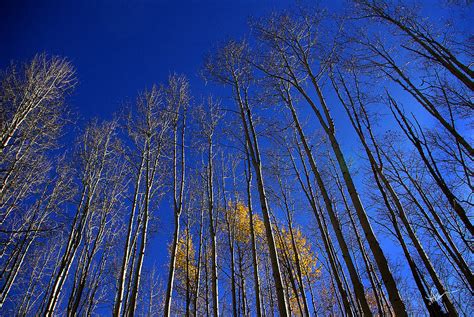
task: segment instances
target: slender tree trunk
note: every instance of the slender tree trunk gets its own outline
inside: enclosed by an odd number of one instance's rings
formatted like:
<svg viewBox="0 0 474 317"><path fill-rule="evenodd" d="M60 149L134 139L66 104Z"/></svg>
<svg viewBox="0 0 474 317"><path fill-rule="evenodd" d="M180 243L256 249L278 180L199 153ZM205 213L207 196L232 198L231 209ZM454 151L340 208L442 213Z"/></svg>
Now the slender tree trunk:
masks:
<svg viewBox="0 0 474 317"><path fill-rule="evenodd" d="M134 221L136 214L136 210L138 202L138 198L140 190L141 180L145 160L144 153L142 153L140 162L134 187L134 194L127 229L127 234L123 254L121 266L115 299L113 314L116 317L121 317L121 309L123 304L124 294L126 279L129 263L131 257L130 255L132 248L132 237L133 233Z"/></svg>
<svg viewBox="0 0 474 317"><path fill-rule="evenodd" d="M207 244L205 244L204 251L205 260L204 264L205 276L205 301L206 315L207 317L210 316L210 309L209 290L209 285L208 280L209 282L208 265L207 248Z"/></svg>
<svg viewBox="0 0 474 317"><path fill-rule="evenodd" d="M265 278L267 282L267 288L269 300L268 300L270 308L270 316L274 317L275 307L275 301L273 293L273 289L274 289L271 284L269 284L270 279L271 281L270 274L270 269L268 265L267 261L264 261L265 274Z"/></svg>
<svg viewBox="0 0 474 317"><path fill-rule="evenodd" d="M148 226L149 218L148 201L145 205L141 234L141 242L138 255L137 264L135 270L135 274L134 274L132 287L130 295L129 315L134 317L137 304L138 293L139 291L141 279L141 273L143 265L144 258L146 250L147 240ZM147 190L146 196L149 196L149 191ZM146 200L149 198L147 197L144 199Z"/></svg>
<svg viewBox="0 0 474 317"><path fill-rule="evenodd" d="M382 184L387 189L396 208L399 216L409 236L431 277L439 293L444 294L443 301L447 308L451 316L457 316L457 313L448 293L437 274L412 227L406 215L404 208L390 182L385 176L381 168L382 162L377 163L376 159L373 154L368 144L363 131L360 118L355 109L354 101L349 92L343 80L342 84L349 99L349 103L345 103L336 86L336 88L340 101L344 106L353 126L363 145L374 175L374 177L378 178L377 185L381 181L379 188L380 191L383 192ZM380 153L378 145L372 133L369 119L366 114L364 106L360 103L359 105L366 120L366 128L368 131L370 139L377 153ZM391 209L388 199L385 199L387 207Z"/></svg>
<svg viewBox="0 0 474 317"><path fill-rule="evenodd" d="M235 261L234 242L235 244L234 237L234 227L231 223L232 219L229 219L231 215L227 214L226 216L227 230L227 234L229 250L230 260L231 289L232 299L232 311L234 317L238 316L237 309L237 298L236 287L237 285L235 275L236 277L235 268Z"/></svg>
<svg viewBox="0 0 474 317"><path fill-rule="evenodd" d="M207 180L208 198L209 227L210 232L211 246L211 281L213 308L213 316L215 317L219 316L218 285L217 260L217 251L216 230L215 226L216 222L216 219L214 219L214 188L213 153L213 148L212 139L209 139L208 148L208 176Z"/></svg>
<svg viewBox="0 0 474 317"><path fill-rule="evenodd" d="M245 278L243 264L243 256L242 251L238 243L237 246L238 261L239 269L240 284L241 292L241 301L242 309L241 309L243 316L248 316L247 305L247 298L246 291Z"/></svg>
<svg viewBox="0 0 474 317"><path fill-rule="evenodd" d="M173 210L175 221L175 227L173 235L173 239L168 280L164 311L165 316L169 317L171 312L171 307L173 288L178 242L180 231L180 217L183 207L183 200L185 180L185 113L182 116L182 127L180 139L181 145L181 159L180 157L181 165L181 178L178 186L178 149L177 151L178 145L177 143L178 139L178 118L176 120L174 131L173 162ZM178 117L179 114L175 115Z"/></svg>
<svg viewBox="0 0 474 317"><path fill-rule="evenodd" d="M428 300L429 296L426 291L421 279L422 279L420 272L410 254L406 244L399 227L397 219L394 212L391 207L386 194L382 187L378 175L375 175L375 179L377 183L377 185L380 189L385 203L388 209L390 215L391 221L393 225L395 230L395 234L402 247L405 256L408 262L417 286L420 293L423 299L423 302L430 313L430 315L439 316L443 316L445 315L441 310L436 301L433 306Z"/></svg>
<svg viewBox="0 0 474 317"><path fill-rule="evenodd" d="M312 316L318 317L317 310L315 300L315 298L313 288L310 280L308 275L305 272L304 274L304 278L305 276L308 287L310 293L312 306L313 312Z"/></svg>
<svg viewBox="0 0 474 317"><path fill-rule="evenodd" d="M137 263L137 257L138 245L139 241L143 215L139 215L137 226L137 230L134 236L133 241L131 246L132 252L130 255L131 262L130 265L130 275L126 284L124 299L123 315L128 317L130 310L130 296L134 279L132 274L135 270Z"/></svg>
<svg viewBox="0 0 474 317"><path fill-rule="evenodd" d="M251 165L247 146L246 149L246 169L247 191L247 203L249 212L250 224L251 243L252 253L253 268L254 282L254 287L256 307L256 316L261 317L262 315L261 303L260 286L259 272L258 263L258 259L256 245L256 240L255 233L253 212L251 191L252 181L252 176Z"/></svg>
<svg viewBox="0 0 474 317"><path fill-rule="evenodd" d="M142 222L141 233L141 241L139 249L137 263L134 274L132 287L130 295L129 314L130 316L134 316L136 308L139 289L140 286L141 274L147 243L147 236L148 230L149 214L150 194L153 181L152 173L150 163L151 165L150 140L148 137L147 140L145 166L145 189L144 206Z"/></svg>
<svg viewBox="0 0 474 317"><path fill-rule="evenodd" d="M240 109L240 113L246 139L246 141L249 146L249 151L253 167L254 167L262 212L268 246L269 250L273 276L278 303L278 309L281 317L285 317L288 315L287 304L285 297L282 280L278 256L274 239L274 236L269 214L269 209L266 194L263 176L260 152L257 137L254 126L250 109L246 101L243 102L239 84L236 80L234 84L236 99Z"/></svg>
<svg viewBox="0 0 474 317"><path fill-rule="evenodd" d="M407 312L404 304L401 298L394 278L389 267L388 262L377 239L370 223L366 212L363 206L346 162L345 158L333 133L329 133L329 139L340 168L354 207L356 211L367 240L372 251L376 262L380 271L392 305L397 316L406 316Z"/></svg>
<svg viewBox="0 0 474 317"><path fill-rule="evenodd" d="M443 178L440 174L428 148L423 149L422 142L418 137L405 116L393 98L389 95L390 108L399 125L415 147L433 178L447 199L449 203L471 234L474 235L474 228L465 210L461 205L456 197L450 189Z"/></svg>
<svg viewBox="0 0 474 317"><path fill-rule="evenodd" d="M419 185L405 168L405 172L408 176L410 180L417 190L425 204L438 225L437 228L427 213L418 200L405 184L398 174L399 182L402 185L425 219L429 226L430 231L443 246L459 268L471 288L474 289L474 278L472 272L461 253L459 251L450 234L447 230L445 225ZM439 228L444 235L444 237L440 235ZM390 158L386 157L387 161L391 162Z"/></svg>
<svg viewBox="0 0 474 317"><path fill-rule="evenodd" d="M276 229L276 237L279 241L279 242L283 247L281 254L283 266L287 274L287 278L283 280L286 284L287 293L287 299L288 303L291 303L291 291L292 291L296 299L296 302L298 306L299 315L304 316L305 312L301 303L301 295L299 294L297 286L295 282L296 278L294 276L292 269L293 269L289 252L286 247L286 243L281 233L281 229L278 226L275 219ZM291 304L289 305L289 312L291 316L292 310ZM292 288L290 292L290 287Z"/></svg>
<svg viewBox="0 0 474 317"><path fill-rule="evenodd" d="M190 240L189 235L189 221L187 221L186 234L187 232L186 239L186 317L190 317L190 302L191 304L190 295L190 288L189 267L189 246Z"/></svg>
<svg viewBox="0 0 474 317"><path fill-rule="evenodd" d="M193 316L197 317L198 315L198 302L200 291L200 282L202 266L203 244L203 236L204 214L204 209L202 204L201 209L200 218L199 241L198 262L196 275L195 288L195 294L193 304ZM204 203L204 198L202 201L203 205Z"/></svg>
<svg viewBox="0 0 474 317"><path fill-rule="evenodd" d="M302 277L302 273L301 268L299 251L297 247L294 235L292 217L290 213L290 207L288 203L288 198L284 188L283 187L280 177L278 177L278 181L281 189L281 194L285 208L287 220L288 228L290 235L291 240L291 244L294 254L294 259L290 259L292 261L294 260L296 269L298 288L303 306L304 316L310 316L304 285Z"/></svg>
<svg viewBox="0 0 474 317"><path fill-rule="evenodd" d="M83 229L89 217L89 208L92 198L90 195L93 193L86 193L86 189L84 187L83 197L81 201L85 200L84 207L82 207L82 203L79 205L68 240L67 245L60 262L58 272L53 278L52 286L50 295L48 296L48 300L46 304L44 315L47 316L53 316L61 291L73 262L78 248L81 242Z"/></svg>
<svg viewBox="0 0 474 317"><path fill-rule="evenodd" d="M368 256L366 251L358 229L351 211L348 204L341 184L337 179L338 186L340 190L345 206L348 215L353 229L356 236L357 243L361 252L363 260L369 279L372 288L376 299L377 307L380 316L388 315L392 315L390 310L385 313L384 304L382 301L383 294L380 294L377 284L374 278L376 274Z"/></svg>
<svg viewBox="0 0 474 317"><path fill-rule="evenodd" d="M366 299L363 285L359 278L357 271L350 255L349 250L342 233L341 226L333 207L333 204L320 173L317 167L310 148L308 144L297 115L290 96L287 91L286 99L288 107L290 110L299 136L304 148L307 157L321 193L334 231L343 255L344 260L348 269L353 286L355 295L364 315L368 316L372 315L371 311Z"/></svg>
<svg viewBox="0 0 474 317"><path fill-rule="evenodd" d="M178 246L178 242L180 231L180 216L175 213L174 216L175 222L171 252L171 256L170 263L169 273L167 285L167 293L165 298L164 313L165 316L170 316L171 312L172 293L174 280L174 274L176 262L176 255Z"/></svg>
<svg viewBox="0 0 474 317"><path fill-rule="evenodd" d="M407 316L406 308L400 296L395 280L389 267L387 259L374 232L365 209L360 198L345 158L335 134L335 127L332 119L331 114L318 82L318 78L313 73L309 61L304 58L301 60L310 79L322 109L323 113L318 109L315 103L305 90L296 79L297 77L294 73L291 65L284 53L282 57L285 63L285 67L293 80L289 81L310 106L316 116L318 121L329 139L331 147L336 158L350 197L367 240L375 259L388 293L392 305L397 316Z"/></svg>
<svg viewBox="0 0 474 317"><path fill-rule="evenodd" d="M0 291L0 309L2 308L9 293L24 261L32 244L35 239L35 234L29 238L29 234L26 233L19 245L11 256L13 263L8 271L9 264L5 265L5 272L0 275L0 279L5 281ZM6 278L4 277L6 272ZM30 227L33 223L32 221Z"/></svg>
<svg viewBox="0 0 474 317"><path fill-rule="evenodd" d="M301 175L291 154L290 157L294 169L301 187L312 209L316 219L326 252L331 269L340 295L343 303L345 313L349 316L353 315L350 305L348 295L341 281L335 258L335 256L332 251L332 243L331 238L327 231L326 227L323 223L321 210L318 207L317 201L314 195L308 170L304 161L304 157L298 145L297 147L299 156L302 163L306 182L306 187L304 184Z"/></svg>

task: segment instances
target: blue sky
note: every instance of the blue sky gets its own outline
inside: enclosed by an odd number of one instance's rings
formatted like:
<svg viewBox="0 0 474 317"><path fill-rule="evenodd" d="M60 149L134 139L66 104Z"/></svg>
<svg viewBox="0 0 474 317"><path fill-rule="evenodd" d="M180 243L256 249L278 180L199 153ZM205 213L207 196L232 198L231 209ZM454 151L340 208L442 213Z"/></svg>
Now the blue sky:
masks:
<svg viewBox="0 0 474 317"><path fill-rule="evenodd" d="M17 1L7 0L0 3L0 37L4 44L0 49L0 66L3 70L10 60L26 61L38 52L67 56L77 68L79 84L70 102L86 118L93 116L108 116L119 108L121 103L127 99L133 100L138 92L154 83L163 82L171 72L184 73L189 76L194 91L200 90L201 83L196 73L202 65L203 56L218 42L233 37L242 37L247 31L247 21L250 16L258 16L280 8L286 7L294 1L149 1L145 0L131 1L41 1Z"/></svg>

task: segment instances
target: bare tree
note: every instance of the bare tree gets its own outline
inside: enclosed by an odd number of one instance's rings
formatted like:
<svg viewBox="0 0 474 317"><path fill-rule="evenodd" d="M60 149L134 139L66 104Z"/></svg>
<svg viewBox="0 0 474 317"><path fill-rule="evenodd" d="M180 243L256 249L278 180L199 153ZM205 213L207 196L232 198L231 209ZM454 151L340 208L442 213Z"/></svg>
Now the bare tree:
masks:
<svg viewBox="0 0 474 317"><path fill-rule="evenodd" d="M91 218L97 211L95 203L99 196L101 186L106 182L104 176L107 175L107 170L110 166L109 162L114 156L113 150L115 139L115 133L117 125L115 121L100 124L94 121L86 130L78 145L79 168L77 177L80 184L80 194L66 244L62 254L60 263L57 271L51 279L51 287L43 313L47 316L53 315L58 303L64 285L78 250L83 240L85 229Z"/></svg>
<svg viewBox="0 0 474 317"><path fill-rule="evenodd" d="M246 43L240 43L231 41L220 49L212 59L209 59L206 65L206 69L210 77L216 81L232 88L234 100L238 107L246 142L248 146L251 160L255 172L260 201L261 208L266 231L266 236L269 249L273 275L278 303L278 309L280 316L288 316L286 299L285 297L278 256L275 244L273 231L270 218L269 211L264 182L261 157L255 125L253 119L250 97L251 73L251 68L248 62L248 48Z"/></svg>
<svg viewBox="0 0 474 317"><path fill-rule="evenodd" d="M58 141L67 120L67 109L64 100L76 83L73 66L65 58L41 54L35 56L32 61L20 67L13 64L1 74L0 93L0 125L1 129L0 160L0 237L2 241L0 252L1 283L0 298L0 307L2 307L29 251L37 238L51 230L50 217L57 209L60 203L66 199L68 182L64 174L55 176L55 165L61 161L50 157L52 151L58 147Z"/></svg>
<svg viewBox="0 0 474 317"><path fill-rule="evenodd" d="M405 306L401 298L385 254L383 251L372 227L349 168L335 131L335 123L331 115L331 110L326 100L321 86L321 82L330 59L317 49L322 50L321 46L316 46L318 19L303 12L294 18L284 14L275 16L262 23L255 24L254 28L261 42L268 46L268 52L264 53L261 63L255 65L266 75L289 84L297 90L304 101L308 103L316 116L317 120L328 139L337 161L354 208L382 276L386 288L392 305L396 314L402 316L407 314ZM312 90L311 95L305 84L309 80L309 86ZM312 96L313 91L316 95L316 101ZM320 67L316 69L315 60ZM334 52L330 50L329 57Z"/></svg>
<svg viewBox="0 0 474 317"><path fill-rule="evenodd" d="M387 206L388 210L393 211L394 209L398 211L398 216L401 220L411 240L422 260L437 288L440 294L446 294L442 299L451 315L457 315L456 310L445 287L439 277L425 251L417 235L411 225L404 207L391 183L385 175L382 167L383 163L381 160L379 146L374 136L372 126L359 87L359 82L356 76L354 80L355 82L354 94L350 94L348 85L340 73L337 84L333 79L333 84L339 98L350 118L352 124L364 147L365 151L378 184L383 185L379 190L387 192L383 194L389 196L396 208L391 207L387 199ZM369 139L374 150L369 147ZM398 228L397 220L394 219L394 223Z"/></svg>
<svg viewBox="0 0 474 317"><path fill-rule="evenodd" d="M5 301L9 292L22 268L23 263L33 247L36 240L41 237L48 239L48 235L54 236L55 224L51 222L52 215L58 212L59 208L64 207L64 202L69 201L74 194L74 188L71 177L67 174L70 170L63 166L58 168L58 175L46 184L40 197L31 208L31 213L27 213L21 218L22 224L5 246L6 250L12 249L0 275L5 282L2 287L1 292L1 300L2 306ZM9 248L8 244L12 245Z"/></svg>
<svg viewBox="0 0 474 317"><path fill-rule="evenodd" d="M220 104L209 97L207 104L207 110L202 109L198 111L199 122L202 133L204 139L205 147L206 166L204 175L208 217L209 229L209 236L211 247L211 284L212 302L213 316L219 316L219 311L218 275L217 250L217 227L218 211L215 207L215 191L214 186L215 170L214 163L215 157L214 149L215 135L218 123L222 116L220 109Z"/></svg>
<svg viewBox="0 0 474 317"><path fill-rule="evenodd" d="M468 315L473 309L474 276L471 268L474 230L472 223L474 159L471 136L474 82L471 35L460 33L461 20L438 17L434 20L424 15L423 5L385 0L352 0L345 10L322 10L296 5L292 11L277 12L251 20L249 41L230 40L215 49L205 61L202 77L229 90L220 100L209 96L199 104L194 103L186 76L171 74L165 84L143 91L120 117L109 121L93 120L78 132L66 125L71 118L66 101L76 83L75 71L68 59L40 54L24 65L13 64L0 74L0 310L9 316L52 315L90 316L109 312L114 316L216 316L222 315L267 317L279 315L404 316L417 313L438 316ZM149 257L155 254L154 232L168 234L169 266L160 274L162 260L150 265ZM68 145L69 135L78 137Z"/></svg>
<svg viewBox="0 0 474 317"><path fill-rule="evenodd" d="M68 300L67 311L69 315L78 315L95 308L94 302L95 298L94 289L102 286L100 281L103 277L103 271L105 266L110 262L113 252L112 248L117 240L120 227L119 216L123 208L123 193L127 185L125 178L126 165L119 155L115 155L115 160L110 160L110 165L104 173L103 178L108 181L99 189L98 198L94 203L94 209L97 210L86 225L84 229L84 244L78 259L71 293Z"/></svg>
<svg viewBox="0 0 474 317"><path fill-rule="evenodd" d="M393 4L388 1L360 0L356 0L356 6L364 17L377 19L386 23L397 29L399 33L410 39L414 43L403 48L410 51L423 58L441 66L446 69L456 78L472 91L474 91L474 73L468 64L462 61L460 57L446 45L436 38L429 25L408 6L398 6ZM463 145L467 145L472 156L472 149L467 143Z"/></svg>
<svg viewBox="0 0 474 317"><path fill-rule="evenodd" d="M257 253L256 239L254 219L254 215L252 203L252 189L251 191L253 174L251 168L251 164L249 156L248 148L246 146L245 151L245 160L246 166L245 170L247 195L247 203L249 211L251 240L252 258L253 265L254 285L255 298L256 312L257 317L261 317L263 315L261 301L261 290L259 272L259 261Z"/></svg>
<svg viewBox="0 0 474 317"><path fill-rule="evenodd" d="M174 76L170 78L167 94L167 101L169 104L169 108L173 111L175 115L173 123L173 140L174 144L173 149L173 205L175 226L174 230L170 263L167 291L165 302L164 313L166 316L170 316L170 310L172 298L174 274L175 269L176 257L180 227L180 217L183 209L183 205L185 180L185 140L186 118L186 112L189 102L189 90L187 80L183 77Z"/></svg>
<svg viewBox="0 0 474 317"><path fill-rule="evenodd" d="M131 175L135 181L132 186L133 194L127 226L127 232L117 285L114 309L114 316L121 316L124 311L134 315L141 276L141 272L146 249L149 222L150 218L150 205L156 203L163 193L163 184L162 179L166 176L161 173L165 163L164 153L170 147L169 134L172 128L172 124L175 113L169 110L164 100L163 89L153 86L150 91L146 91L137 98L136 109L132 109L129 114L127 124L127 130L133 147L127 151L126 156L130 166ZM127 296L124 295L127 289Z"/></svg>

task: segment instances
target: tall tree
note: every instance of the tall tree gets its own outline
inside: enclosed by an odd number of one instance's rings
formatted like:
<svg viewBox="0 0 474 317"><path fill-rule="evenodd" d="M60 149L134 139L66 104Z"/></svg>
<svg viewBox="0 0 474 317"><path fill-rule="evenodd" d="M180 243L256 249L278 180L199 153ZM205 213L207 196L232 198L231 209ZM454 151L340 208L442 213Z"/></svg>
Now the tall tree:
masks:
<svg viewBox="0 0 474 317"><path fill-rule="evenodd" d="M79 141L77 154L79 159L77 176L80 183L78 202L66 243L64 247L59 265L55 273L51 279L51 288L48 295L43 310L43 314L47 316L52 316L55 312L57 305L65 283L78 250L83 240L85 229L93 215L97 213L97 209L96 202L98 198L102 187L108 181L105 177L110 167L110 162L114 155L113 151L117 126L115 121L101 123L93 122L86 130L83 136Z"/></svg>
<svg viewBox="0 0 474 317"><path fill-rule="evenodd" d="M74 68L68 60L61 57L38 54L29 62L19 67L14 63L7 69L1 73L0 80L0 229L2 244L0 251L0 279L1 283L0 296L0 308L2 307L23 265L25 259L35 241L49 230L51 217L60 202L66 199L70 182L62 172L55 175L55 164L65 160L52 158L53 152L58 146L58 142L68 118L68 108L65 103L65 99L75 86L76 81Z"/></svg>
<svg viewBox="0 0 474 317"><path fill-rule="evenodd" d="M351 200L365 235L380 271L392 305L396 314L402 316L407 316L406 307L399 293L395 279L390 269L387 258L380 245L363 204L348 165L335 130L335 123L331 115L331 109L327 102L320 84L322 78L325 74L330 58L317 51L322 47L316 45L318 18L304 13L292 17L285 14L273 16L265 22L255 24L254 28L261 42L269 48L261 62L256 65L266 75L283 81L291 85L309 105L316 117L331 146L333 152L336 158ZM320 67L315 69L316 60ZM311 96L316 93L316 100ZM308 90L308 85L311 89L311 94ZM305 84L307 80L309 82L307 87Z"/></svg>
<svg viewBox="0 0 474 317"><path fill-rule="evenodd" d="M180 217L183 209L183 205L185 180L185 141L186 119L186 111L190 100L188 82L184 77L174 76L170 78L167 94L167 101L169 104L169 109L174 112L173 131L173 207L175 226L173 236L167 291L165 302L164 314L170 317L170 312L173 288L174 276L178 238L180 233Z"/></svg>
<svg viewBox="0 0 474 317"><path fill-rule="evenodd" d="M135 109L131 109L128 115L126 128L129 136L131 147L125 152L127 160L130 164L130 175L134 182L132 186L132 194L129 217L127 224L127 231L117 285L114 307L114 316L120 316L128 309L129 313L133 314L136 306L143 262L145 256L150 216L150 205L158 200L163 194L163 179L166 175L162 173L166 161L164 156L170 145L170 131L172 131L172 123L176 113L168 109L164 97L163 89L153 85L151 90L140 94L137 100Z"/></svg>
<svg viewBox="0 0 474 317"><path fill-rule="evenodd" d="M252 81L251 66L248 62L248 47L246 43L240 43L232 41L220 49L215 55L206 62L206 70L211 78L220 83L232 88L233 95L235 102L238 107L246 142L248 146L251 160L255 173L261 208L266 231L266 235L270 256L272 268L272 272L275 285L278 304L278 309L280 316L288 316L286 297L284 291L278 255L271 223L269 209L263 176L262 163L257 134L252 112L250 97L250 86Z"/></svg>

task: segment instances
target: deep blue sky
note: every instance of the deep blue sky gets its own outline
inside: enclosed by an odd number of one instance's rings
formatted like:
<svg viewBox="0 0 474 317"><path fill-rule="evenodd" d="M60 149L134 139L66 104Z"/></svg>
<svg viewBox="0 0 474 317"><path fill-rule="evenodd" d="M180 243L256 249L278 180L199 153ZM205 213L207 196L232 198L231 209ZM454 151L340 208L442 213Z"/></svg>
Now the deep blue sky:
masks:
<svg viewBox="0 0 474 317"><path fill-rule="evenodd" d="M218 42L233 37L241 37L248 31L247 21L250 16L259 16L275 9L286 7L295 1L150 1L146 0L130 1L123 0L111 1L40 1L8 0L0 3L0 36L2 44L0 48L0 68L4 69L11 60L26 61L39 51L68 57L77 69L79 84L70 103L86 118L93 116L108 116L119 108L121 103L127 99L134 99L138 91L165 80L171 72L184 73L189 76L195 91L202 84L196 74L202 64L203 56Z"/></svg>
<svg viewBox="0 0 474 317"><path fill-rule="evenodd" d="M231 38L241 38L248 33L248 18L261 16L278 9L287 8L301 1L291 0L224 0L182 1L146 0L68 1L54 0L44 1L22 0L1 0L0 5L0 69L4 69L11 60L24 61L31 59L37 53L42 52L68 57L76 67L79 83L69 103L85 119L95 116L108 117L119 108L124 101L134 99L138 92L153 84L165 81L171 72L185 73L189 78L194 95L207 94L197 73L202 64L204 55L219 42ZM442 0L428 7L430 15L445 14L450 11L440 11ZM320 1L323 7L344 7L345 0ZM302 1L306 3L317 3L318 1ZM466 32L470 24L465 24Z"/></svg>

